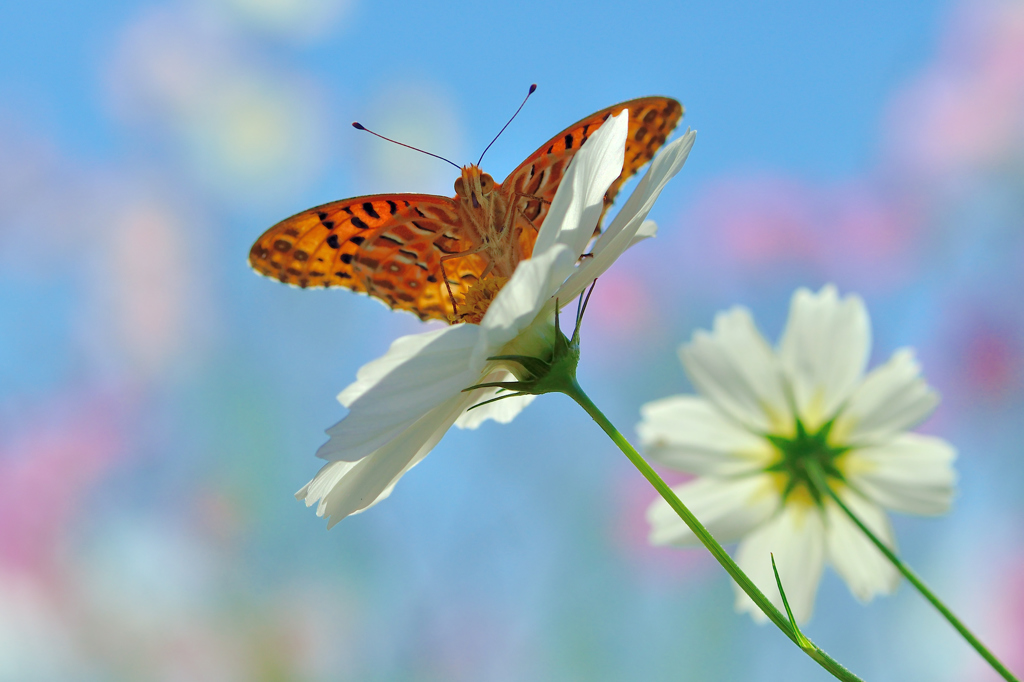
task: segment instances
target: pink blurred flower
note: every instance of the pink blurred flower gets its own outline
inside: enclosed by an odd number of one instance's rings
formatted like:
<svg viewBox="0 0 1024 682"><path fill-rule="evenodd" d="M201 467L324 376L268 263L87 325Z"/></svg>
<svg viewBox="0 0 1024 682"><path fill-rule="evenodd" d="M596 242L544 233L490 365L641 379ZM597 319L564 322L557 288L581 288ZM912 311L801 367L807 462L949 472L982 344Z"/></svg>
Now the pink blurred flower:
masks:
<svg viewBox="0 0 1024 682"><path fill-rule="evenodd" d="M684 222L705 235L706 248L691 250L706 268L730 267L742 275L798 266L810 267L824 279L835 279L868 291L889 287L913 277L913 251L920 234L921 211L910 198L888 193L868 182L854 182L830 186L816 186L780 176L720 180L708 190Z"/></svg>
<svg viewBox="0 0 1024 682"><path fill-rule="evenodd" d="M935 62L894 98L888 117L889 152L899 167L907 167L927 177L967 171L1004 162L1020 152L1024 137L1024 4L1003 0L984 0L964 3L952 16L945 41Z"/></svg>
<svg viewBox="0 0 1024 682"><path fill-rule="evenodd" d="M662 325L657 305L646 281L636 269L623 267L608 271L601 278L594 291L592 304L588 308L587 324L594 350L600 352L605 345L614 346L617 350L628 345L632 352L638 339L650 338Z"/></svg>
<svg viewBox="0 0 1024 682"><path fill-rule="evenodd" d="M212 298L205 289L211 248L199 213L169 187L166 178L152 177L136 168L118 171L86 169L50 146L46 140L16 129L4 130L0 120L0 236L5 246L0 256L0 264L8 275L34 283L54 280L74 283L63 295L69 297L73 332L66 340L70 352L83 354L93 376L89 380L105 382L113 375L130 383L144 383L173 367L179 357L202 349ZM50 222L54 213L75 217L55 222L53 229L41 230L37 226ZM18 333L31 340L36 329L31 324Z"/></svg>
<svg viewBox="0 0 1024 682"><path fill-rule="evenodd" d="M53 568L59 544L69 524L78 516L80 505L92 486L99 481L122 452L122 437L111 416L112 406L106 399L79 394L72 399L77 407L66 404L49 405L48 415L32 416L22 425L6 425L4 430L15 433L0 443L0 565L9 570L20 570L45 577Z"/></svg>
<svg viewBox="0 0 1024 682"><path fill-rule="evenodd" d="M993 613L991 645L994 652L1009 669L1020 675L1024 670L1024 592L1024 554L1018 554L1006 565L1002 577L992 583L1000 588L992 595L994 599L992 606ZM988 675L993 679L999 678L989 669Z"/></svg>
<svg viewBox="0 0 1024 682"><path fill-rule="evenodd" d="M204 290L203 274L205 270L202 256L196 254L197 236L185 226L186 220L169 208L168 202L152 197L135 196L123 199L112 216L102 255L103 276L96 278L101 309L83 319L82 323L105 336L113 332L127 362L127 368L136 380L150 379L171 368L182 355L200 350L206 335L202 333L203 318L208 312L210 296Z"/></svg>

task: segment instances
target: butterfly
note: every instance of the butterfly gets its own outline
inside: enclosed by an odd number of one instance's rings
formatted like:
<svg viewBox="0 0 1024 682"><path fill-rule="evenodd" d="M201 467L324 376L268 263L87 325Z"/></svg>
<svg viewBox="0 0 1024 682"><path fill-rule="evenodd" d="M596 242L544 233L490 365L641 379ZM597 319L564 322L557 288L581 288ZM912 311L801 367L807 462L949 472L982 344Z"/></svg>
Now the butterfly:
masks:
<svg viewBox="0 0 1024 682"><path fill-rule="evenodd" d="M378 298L391 308L412 312L424 320L466 321L459 308L469 292L486 278L509 278L519 262L531 256L534 243L556 191L575 153L593 132L611 116L630 110L623 171L605 193L603 217L622 185L651 159L685 114L680 102L667 97L646 97L623 102L594 113L560 132L523 161L501 184L474 164L463 167L455 182L455 198L424 194L379 194L339 200L303 211L270 227L251 247L248 264L258 273L300 288L343 287Z"/></svg>

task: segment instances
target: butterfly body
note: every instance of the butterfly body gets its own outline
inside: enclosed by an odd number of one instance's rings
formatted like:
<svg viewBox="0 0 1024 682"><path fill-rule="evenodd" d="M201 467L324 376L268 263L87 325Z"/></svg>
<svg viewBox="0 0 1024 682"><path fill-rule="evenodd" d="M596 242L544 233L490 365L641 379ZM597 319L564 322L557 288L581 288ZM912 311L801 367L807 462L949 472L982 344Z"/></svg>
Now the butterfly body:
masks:
<svg viewBox="0 0 1024 682"><path fill-rule="evenodd" d="M456 200L461 216L465 234L471 247L461 256L442 257L442 261L453 260L479 251L488 262L485 270L479 274L481 278L491 275L509 278L519 261L530 256L521 252L517 231L525 229L521 222L517 224L515 212L515 197L488 174L482 172L478 166L470 165L462 168L462 175L455 182Z"/></svg>
<svg viewBox="0 0 1024 682"><path fill-rule="evenodd" d="M531 155L500 184L474 164L463 167L456 181L454 198L421 194L383 194L340 200L309 209L270 227L253 245L248 262L258 273L301 288L340 286L371 295L393 308L411 311L422 319L460 320L459 306L473 286L490 277L509 278L520 261L532 255L533 244L559 184L576 151L607 118L629 108L629 128L623 172L611 185L605 199L606 211L622 184L651 158L683 116L683 108L675 99L648 97L621 103L596 113L567 128Z"/></svg>

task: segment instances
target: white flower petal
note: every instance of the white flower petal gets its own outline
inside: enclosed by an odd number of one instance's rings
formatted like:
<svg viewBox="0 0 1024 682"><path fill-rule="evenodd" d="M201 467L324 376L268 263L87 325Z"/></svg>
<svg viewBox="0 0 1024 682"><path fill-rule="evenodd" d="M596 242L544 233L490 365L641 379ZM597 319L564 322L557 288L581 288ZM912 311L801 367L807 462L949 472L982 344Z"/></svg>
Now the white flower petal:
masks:
<svg viewBox="0 0 1024 682"><path fill-rule="evenodd" d="M658 227L654 220L645 220L637 231L630 242L629 246L630 248L642 241L656 236Z"/></svg>
<svg viewBox="0 0 1024 682"><path fill-rule="evenodd" d="M447 431L472 399L469 394L460 394L441 403L384 445L357 462L332 462L324 466L313 480L295 495L309 506L318 501L317 515L329 517L328 529L347 516L365 509L388 496L398 479L425 457Z"/></svg>
<svg viewBox="0 0 1024 682"><path fill-rule="evenodd" d="M688 130L683 136L665 146L652 162L650 167L616 216L595 243L593 251L595 256L605 250L611 242L615 241L620 233L636 221L643 222L669 180L679 172L685 163L695 141L696 131Z"/></svg>
<svg viewBox="0 0 1024 682"><path fill-rule="evenodd" d="M484 362L474 364L472 352L479 345L480 329L474 325L459 325L396 340L385 356L366 365L357 376L356 389L343 391L342 396L349 401L350 413L327 431L330 438L316 454L324 459L355 461L378 449L435 407L478 381Z"/></svg>
<svg viewBox="0 0 1024 682"><path fill-rule="evenodd" d="M870 601L875 595L891 593L897 586L900 576L895 568L854 523L832 500L826 500L826 549L828 560L847 584L856 598L863 602ZM888 547L895 549L893 532L887 516L883 510L848 488L844 488L839 494L844 503Z"/></svg>
<svg viewBox="0 0 1024 682"><path fill-rule="evenodd" d="M399 337L391 345L386 354L362 366L357 372L356 379L338 394L337 399L346 408L404 363L415 357L438 338L450 334L450 326L427 332Z"/></svg>
<svg viewBox="0 0 1024 682"><path fill-rule="evenodd" d="M769 476L759 475L732 479L702 477L673 489L679 498L721 544L734 542L768 519L778 507L780 500L778 489ZM649 541L656 545L670 544L683 546L700 544L697 538L664 499L658 497L647 510L647 519L651 526Z"/></svg>
<svg viewBox="0 0 1024 682"><path fill-rule="evenodd" d="M537 395L525 395L521 396L504 398L479 407L469 408L456 420L455 426L462 429L475 429L487 419L491 419L502 424L509 423L528 405L535 399ZM484 378L480 383L516 381L515 375L506 370L500 370ZM503 391L499 387L481 390L479 397L474 404L478 404L497 397Z"/></svg>
<svg viewBox="0 0 1024 682"><path fill-rule="evenodd" d="M552 295L574 266L576 256L564 245L556 244L541 255L520 262L512 276L492 302L479 326L480 336L472 354L471 364L477 366L486 362L486 358L501 353L502 349L529 327L539 322L542 326L554 310Z"/></svg>
<svg viewBox="0 0 1024 682"><path fill-rule="evenodd" d="M695 139L695 132L689 131L683 137L670 143L654 159L651 166L607 229L595 242L591 257L584 259L577 269L559 290L558 295L562 301L572 300L584 290L612 264L624 251L643 237L636 238L642 228L651 232L651 226L645 227L645 219L668 181L683 167Z"/></svg>
<svg viewBox="0 0 1024 682"><path fill-rule="evenodd" d="M319 517L323 515L324 499L330 492L357 463L340 460L326 463L312 479L295 494L296 499L304 502L308 508L319 501L317 513Z"/></svg>
<svg viewBox="0 0 1024 682"><path fill-rule="evenodd" d="M929 415L938 403L938 395L920 376L920 366L910 348L896 351L888 362L870 372L853 394L835 422L830 438L833 443L851 445L883 442L898 433L917 425Z"/></svg>
<svg viewBox="0 0 1024 682"><path fill-rule="evenodd" d="M939 438L906 432L881 445L855 449L845 454L838 462L851 485L877 503L892 510L911 514L936 515L948 512L957 478L952 465L957 453L949 443Z"/></svg>
<svg viewBox="0 0 1024 682"><path fill-rule="evenodd" d="M778 455L767 440L744 429L736 422L723 415L713 404L700 397L679 395L647 403L641 407L642 420L636 428L646 454L653 460L677 470L702 475L730 476L765 469Z"/></svg>
<svg viewBox="0 0 1024 682"><path fill-rule="evenodd" d="M787 435L793 431L794 426L779 365L774 353L755 326L749 312L745 308L736 307L716 316L712 333L697 330L691 343L680 348L680 357L688 375L698 391L717 405L724 412L754 432Z"/></svg>
<svg viewBox="0 0 1024 682"><path fill-rule="evenodd" d="M871 338L870 322L862 298L850 294L840 301L835 286L827 285L816 294L802 287L793 294L788 321L780 342L779 357L792 388L797 412L809 431L813 432L832 417L851 394L863 376L870 352Z"/></svg>
<svg viewBox="0 0 1024 682"><path fill-rule="evenodd" d="M784 607L773 572L771 559L774 554L780 578L795 618L800 623L806 622L812 614L815 596L824 564L825 542L825 530L821 513L813 505L798 502L786 504L776 516L749 535L739 546L736 559L738 565L766 596L784 613ZM749 611L756 621L764 622L768 619L739 587L735 586L737 611Z"/></svg>
<svg viewBox="0 0 1024 682"><path fill-rule="evenodd" d="M534 245L533 258L539 256L558 243L568 246L575 260L582 254L590 240L602 211L605 192L622 171L624 163L625 142L628 131L628 109L616 116L609 118L587 140L574 156L557 190Z"/></svg>

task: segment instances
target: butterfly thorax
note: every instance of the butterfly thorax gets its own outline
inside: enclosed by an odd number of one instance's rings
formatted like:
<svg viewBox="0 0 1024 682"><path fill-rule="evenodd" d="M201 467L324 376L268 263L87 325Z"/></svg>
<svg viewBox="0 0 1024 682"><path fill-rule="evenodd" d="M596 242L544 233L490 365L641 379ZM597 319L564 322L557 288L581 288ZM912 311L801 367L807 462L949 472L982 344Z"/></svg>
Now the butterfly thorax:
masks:
<svg viewBox="0 0 1024 682"><path fill-rule="evenodd" d="M462 175L455 181L456 200L476 250L485 255L488 262L488 271L482 275L482 279L488 276L510 278L521 257L513 224L514 222L509 199L501 184L495 182L489 174L482 172L479 166L471 164L462 168Z"/></svg>

